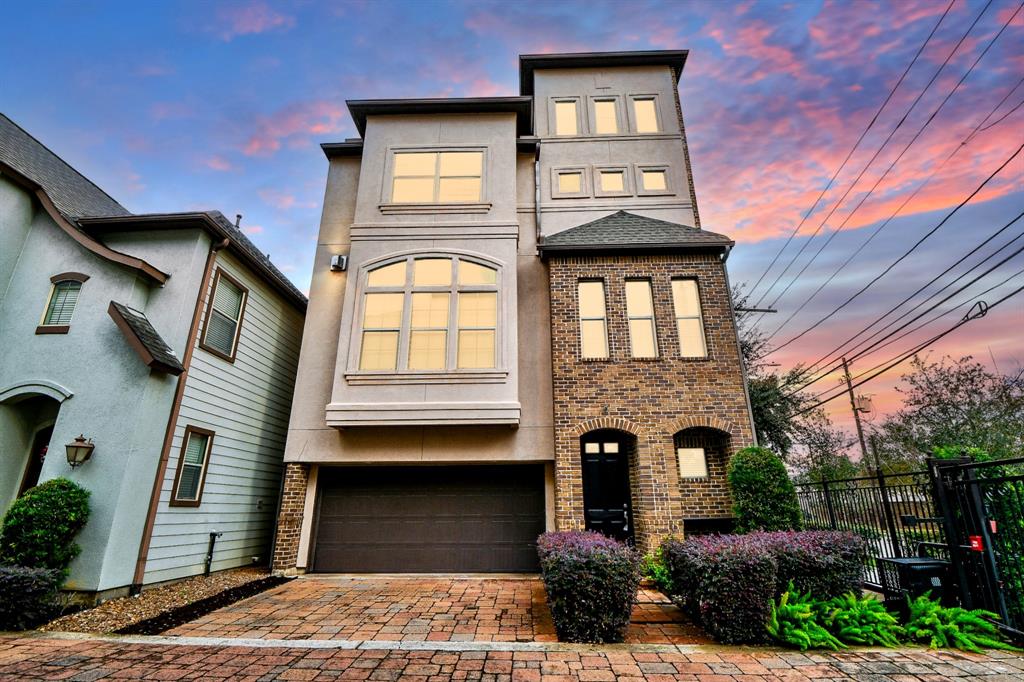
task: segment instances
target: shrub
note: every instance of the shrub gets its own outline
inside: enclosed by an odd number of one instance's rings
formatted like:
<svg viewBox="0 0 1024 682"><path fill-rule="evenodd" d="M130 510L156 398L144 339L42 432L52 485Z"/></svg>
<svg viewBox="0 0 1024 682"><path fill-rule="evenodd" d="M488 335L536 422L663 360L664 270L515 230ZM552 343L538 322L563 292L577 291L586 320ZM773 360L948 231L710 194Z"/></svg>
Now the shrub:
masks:
<svg viewBox="0 0 1024 682"><path fill-rule="evenodd" d="M791 531L753 534L750 541L762 543L774 552L778 565L776 589L778 594L785 592L791 580L797 591L810 592L820 599L829 599L860 590L861 574L866 544L860 536L849 532L825 531Z"/></svg>
<svg viewBox="0 0 1024 682"><path fill-rule="evenodd" d="M944 607L937 601L931 599L929 593L912 600L908 597L909 607L909 614L905 628L908 639L935 648L955 648L979 653L983 647L1020 651L1015 647L1002 641L998 628L989 621L999 618L993 613L982 610L967 610L957 607Z"/></svg>
<svg viewBox="0 0 1024 682"><path fill-rule="evenodd" d="M573 531L542 534L537 543L543 579L555 627L560 641L591 643L622 642L625 635L641 578L640 557L634 549L597 533Z"/></svg>
<svg viewBox="0 0 1024 682"><path fill-rule="evenodd" d="M662 547L658 546L653 552L647 554L643 559L642 570L644 576L654 582L659 591L668 596L672 596L674 592L670 573L664 560Z"/></svg>
<svg viewBox="0 0 1024 682"><path fill-rule="evenodd" d="M17 630L29 628L50 618L56 610L54 598L63 578L62 571L47 569L0 566L0 630Z"/></svg>
<svg viewBox="0 0 1024 682"><path fill-rule="evenodd" d="M785 645L805 651L809 648L815 649L824 648L835 650L847 647L819 622L821 603L812 599L810 593L802 593L793 590L791 583L790 589L782 594L777 603L772 601L766 631L775 639Z"/></svg>
<svg viewBox="0 0 1024 682"><path fill-rule="evenodd" d="M57 569L65 578L70 562L80 553L80 548L73 540L89 518L89 492L72 481L64 478L58 478L47 481L28 491L12 504L4 517L0 534L0 564L33 568Z"/></svg>
<svg viewBox="0 0 1024 682"><path fill-rule="evenodd" d="M734 512L737 519L736 532L743 533L758 530L770 531L799 529L801 525L801 516L795 489L782 461L768 449L757 447L748 447L737 452L729 462L728 475L734 502Z"/></svg>

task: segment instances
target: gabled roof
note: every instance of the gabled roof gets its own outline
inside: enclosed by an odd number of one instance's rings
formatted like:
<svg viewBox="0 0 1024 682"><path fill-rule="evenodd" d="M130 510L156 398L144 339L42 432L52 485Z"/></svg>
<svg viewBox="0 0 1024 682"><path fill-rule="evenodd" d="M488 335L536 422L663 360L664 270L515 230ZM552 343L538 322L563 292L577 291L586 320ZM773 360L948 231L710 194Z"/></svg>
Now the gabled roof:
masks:
<svg viewBox="0 0 1024 682"><path fill-rule="evenodd" d="M688 50L658 50L649 51L530 54L520 55L520 95L530 95L534 94L534 71L539 69L642 66L667 66L672 69L674 80L678 82L688 54Z"/></svg>
<svg viewBox="0 0 1024 682"><path fill-rule="evenodd" d="M45 189L53 202L63 215L72 218L83 216L116 215L128 215L129 211L6 116L0 113L0 159L25 176L30 178Z"/></svg>
<svg viewBox="0 0 1024 682"><path fill-rule="evenodd" d="M670 252L684 250L726 250L734 244L733 240L723 235L692 227L638 215L623 210L598 219L543 238L539 246L542 255L558 252L633 251L656 252Z"/></svg>
<svg viewBox="0 0 1024 682"><path fill-rule="evenodd" d="M143 313L111 300L108 312L131 346L146 365L155 370L178 376L184 371L184 367L167 344L157 332Z"/></svg>
<svg viewBox="0 0 1024 682"><path fill-rule="evenodd" d="M346 103L360 136L365 134L366 118L370 115L401 115L479 113L507 112L517 114L517 135L523 136L532 134L532 98L520 96L504 97L405 99L357 100L348 100Z"/></svg>

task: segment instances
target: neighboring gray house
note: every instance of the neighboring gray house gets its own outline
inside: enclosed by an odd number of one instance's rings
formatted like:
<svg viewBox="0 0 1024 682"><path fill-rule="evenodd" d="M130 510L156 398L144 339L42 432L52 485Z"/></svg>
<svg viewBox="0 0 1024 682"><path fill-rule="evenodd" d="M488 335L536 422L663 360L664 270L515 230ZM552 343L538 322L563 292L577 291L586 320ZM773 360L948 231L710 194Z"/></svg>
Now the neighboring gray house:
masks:
<svg viewBox="0 0 1024 682"><path fill-rule="evenodd" d="M307 298L229 221L217 211L135 216L8 118L0 116L0 362L0 514L27 488L53 477L69 477L91 491L92 516L78 539L83 551L73 564L67 588L101 597L203 572L211 533L218 533L211 570L267 563L281 481L282 460ZM95 446L89 461L71 469L64 448L81 434Z"/></svg>

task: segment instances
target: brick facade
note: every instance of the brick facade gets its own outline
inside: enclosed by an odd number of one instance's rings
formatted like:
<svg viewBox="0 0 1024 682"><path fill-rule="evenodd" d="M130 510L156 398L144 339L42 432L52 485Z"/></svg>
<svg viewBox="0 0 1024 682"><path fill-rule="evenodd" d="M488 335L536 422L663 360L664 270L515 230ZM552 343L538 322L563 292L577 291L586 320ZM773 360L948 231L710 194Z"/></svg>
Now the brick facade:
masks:
<svg viewBox="0 0 1024 682"><path fill-rule="evenodd" d="M310 465L301 463L288 463L285 470L281 504L279 511L272 565L272 571L294 572L296 568Z"/></svg>
<svg viewBox="0 0 1024 682"><path fill-rule="evenodd" d="M580 435L604 427L635 435L637 443L630 462L633 512L637 544L646 550L667 534L683 532L683 519L729 517L731 504L724 475L729 454L753 443L740 359L724 266L716 253L622 256L553 256L549 258L555 432L556 524L559 529L584 528ZM605 287L610 358L606 360L581 360L576 293L579 279L603 279ZM625 280L648 279L652 285L660 357L653 359L631 359L625 305ZM697 279L709 356L705 358L680 358L670 281L677 276ZM685 445L707 448L709 475L707 480L680 480L675 453L676 433Z"/></svg>

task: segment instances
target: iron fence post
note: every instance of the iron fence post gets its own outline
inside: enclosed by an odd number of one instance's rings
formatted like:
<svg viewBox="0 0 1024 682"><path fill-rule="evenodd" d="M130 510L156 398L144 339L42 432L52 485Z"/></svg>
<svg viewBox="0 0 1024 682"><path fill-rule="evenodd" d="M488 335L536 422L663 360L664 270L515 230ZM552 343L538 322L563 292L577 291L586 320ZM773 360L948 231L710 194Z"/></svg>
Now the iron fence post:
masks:
<svg viewBox="0 0 1024 682"><path fill-rule="evenodd" d="M952 568L957 580L957 584L962 606L969 609L974 608L974 600L961 556L961 550L958 530L955 522L953 508L949 501L946 482L943 477L942 469L947 466L963 463L957 460L941 460L929 457L926 461L932 484L932 490L936 507L942 520L944 536Z"/></svg>
<svg viewBox="0 0 1024 682"><path fill-rule="evenodd" d="M974 509L974 517L977 523L977 531L982 537L984 565L988 580L987 591L991 603L986 605L990 609L998 612L1003 623L1010 624L1010 620L1005 601L998 569L994 554L991 534L989 530L989 521L976 475L973 469L965 468L965 483L971 504Z"/></svg>
<svg viewBox="0 0 1024 682"><path fill-rule="evenodd" d="M838 529L837 519L831 496L830 487L829 489L828 481L822 480L823 492L825 503L830 525L833 530Z"/></svg>
<svg viewBox="0 0 1024 682"><path fill-rule="evenodd" d="M881 469L877 468L875 472L878 484L886 526L892 541L892 547L894 555L899 558L904 557L901 546L901 539L898 534L885 481L884 475Z"/></svg>

